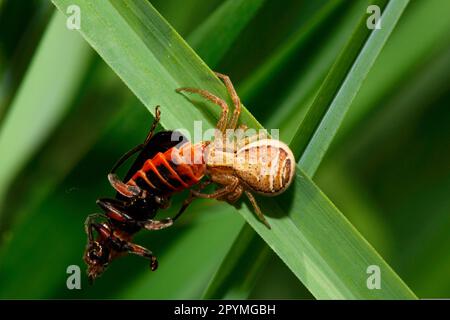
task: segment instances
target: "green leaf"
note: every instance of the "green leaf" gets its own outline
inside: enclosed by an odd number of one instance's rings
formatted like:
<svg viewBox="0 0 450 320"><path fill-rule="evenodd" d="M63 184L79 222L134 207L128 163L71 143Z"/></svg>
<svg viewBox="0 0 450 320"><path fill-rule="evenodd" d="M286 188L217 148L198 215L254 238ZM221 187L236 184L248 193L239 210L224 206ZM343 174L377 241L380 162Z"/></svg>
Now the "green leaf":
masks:
<svg viewBox="0 0 450 320"><path fill-rule="evenodd" d="M253 287L259 273L271 256L263 242L258 241L256 232L250 237L251 231L249 225L244 225L239 236L235 241L230 251L216 274L216 278L212 280L204 295L205 298L217 298L221 297L236 298L248 295ZM366 9L367 4L362 3L352 10L339 33L347 35L347 29L357 30L346 42L347 44L338 55L342 58L336 62L325 79L329 83L323 83L316 91L316 97L323 97L330 88L338 87L339 81L343 82L345 76L352 63L354 63L356 56L366 40L366 36L370 31L365 26ZM320 103L312 104L309 110L309 119L302 123L298 132L286 130L286 122L280 123L281 116L277 113L271 120L271 127L278 127L285 133L281 135L295 137L307 124L309 129L317 128L323 112L327 107L328 100L321 100ZM303 35L311 32L310 28L318 29L318 22L324 23L324 19L336 8L325 6L310 22L306 31L300 30L294 39L303 39ZM265 71L274 69L288 52L287 48L293 48L295 43L287 42L280 52L274 55L275 61L261 68L261 72L256 72L256 75L270 73ZM307 95L304 89L293 93L294 100L290 96L284 104L291 108L299 104L295 100L305 101ZM303 111L297 109L290 112L290 118L285 121L298 124L303 116ZM259 268L253 266L252 270L247 270L245 261L253 259L260 262ZM326 66L328 57L326 55L318 63ZM339 126L343 119L337 116L335 125ZM263 80L247 81L257 86ZM317 165L311 175L313 176L321 160L318 154ZM247 282L239 278L241 274L246 274ZM331 42L335 48L335 43L341 35L336 35L337 39ZM315 131L302 133L312 136ZM247 257L258 255L258 259ZM330 52L332 48L327 48L326 53ZM326 150L329 146L325 145L322 147ZM249 284L243 288L242 283ZM255 80L261 77L253 76ZM247 90L253 90L251 85ZM316 76L318 70L314 68ZM331 90L328 94L331 98ZM355 25L355 18L358 23ZM311 80L310 75L307 80ZM251 284L253 278L253 285Z"/></svg>
<svg viewBox="0 0 450 320"><path fill-rule="evenodd" d="M215 119L220 112L219 108L204 108L200 110L196 108L183 96L175 92L176 88L187 86L204 88L220 96L226 96L226 90L224 86L190 48L186 43L162 18L157 12L144 1L115 2L104 1L97 3L92 3L85 1L74 1L85 13L82 24L81 33L86 39L128 86L145 106L153 113L155 105L161 105L162 118L161 125L167 128L183 128L192 129L194 121L200 119L207 120L206 124L211 128L215 125ZM257 121L244 109L242 120L255 127ZM69 5L69 1L59 1L54 1L58 8L62 10ZM152 78L156 81L147 81Z"/></svg>
<svg viewBox="0 0 450 320"><path fill-rule="evenodd" d="M84 240L71 236L63 242L59 241L59 247L66 247L58 263L40 272L39 277L33 275L34 286L26 286L30 279L21 273L12 273L15 265L24 264L25 256L12 254L20 248L30 246L22 241L34 236L38 241L36 245L48 248L49 252L37 250L27 254L26 260L37 269L43 268L43 262L53 255L54 246L48 246L49 238L56 242L61 233L73 235L73 225L79 225L82 231L82 217L77 221L73 219L62 219L60 212L69 213L61 201L55 201L56 185L63 190L73 190L74 182L61 182L97 140L107 125L111 125L119 120L124 123L123 119L132 120L133 129L145 134L136 128L136 120L144 118L140 112L136 118L130 107L139 108L134 99L124 98L122 90L109 70L105 70L103 65L96 64L87 80L87 93L81 92L82 99L76 109L71 111L41 151L40 156L33 159L32 164L25 174L16 178L39 181L39 188L20 188L20 196L11 210L17 223L11 233L13 236L2 249L2 256L7 257L0 265L0 278L8 274L7 279L3 278L4 285L0 291L0 295L8 298L8 293L18 298L50 298L53 287L58 287L58 281L64 281L56 276L52 282L47 280L52 273L57 273L71 260L79 261ZM227 249L227 239L223 236L215 242L215 248L203 248L197 244L198 260L204 262L204 269L184 268L185 272L190 272L189 281L191 290L181 290L177 281L164 281L159 283L157 279L164 279L164 273L170 271L170 266L157 274L159 278L155 279L146 269L135 273L135 277L152 277L151 282L145 281L140 283L153 287L155 294L179 295L189 298L199 297L203 288L200 279L208 279L210 275L206 270L207 265L215 266L222 255L220 248ZM222 221L199 225L193 230L177 232L184 235L183 243L190 243L185 239L198 239L197 234L208 232L219 234L224 231L229 235L233 235L233 231L225 228ZM125 292L118 288L105 288L105 285L97 284L95 288L102 288L111 293L116 290L116 294L137 297L150 297L138 286ZM216 52L218 60L227 50L221 41L209 42L208 48ZM186 252L185 248L174 248L167 253L175 259L183 257ZM82 297L106 297L97 290L91 291L80 296L74 294L69 296ZM71 205L71 212L82 214L87 210L83 206L75 207ZM53 231L49 231L45 221L50 221L59 227ZM213 28L217 25L211 21L218 18L214 15L204 23ZM229 36L231 40L239 34L238 30L230 30ZM238 230L231 219L227 219L229 228ZM114 141L118 146L118 141L109 134L105 141ZM165 264L165 252L159 256L161 263ZM130 132L123 129L117 136L123 136L124 130L129 139ZM64 20L60 19L58 27L64 29ZM60 297L69 295L65 290L56 296ZM245 6L235 6L236 14ZM22 224L16 217L27 218ZM194 277L193 270L203 271ZM100 158L96 157L89 162L98 162ZM23 197L29 199L25 203L20 201ZM76 139L73 139L73 132L78 132ZM97 190L90 194L100 194ZM85 203L95 204L92 200ZM44 211L46 217L40 217ZM47 73L52 74L51 67ZM40 291L39 287L47 287ZM47 196L53 191L52 197ZM91 179L97 179L92 174ZM33 227L33 233L28 229ZM170 288L169 283L175 284ZM194 290L198 285L200 289Z"/></svg>
<svg viewBox="0 0 450 320"><path fill-rule="evenodd" d="M328 37L324 37L324 33L314 31L313 38L319 38L323 39L320 46L315 51L306 46L309 57L306 69L301 71L281 100L276 113L268 119L266 126L270 128L280 127L281 130L280 135L285 141L291 141L297 130L314 98L332 66L348 41L361 17L361 12L365 12L367 5L364 1L353 3L351 7L346 6L342 9L338 10L337 14L341 13L343 9L346 9L344 17L333 24L333 29ZM327 20L322 22L320 29L330 29L330 21L337 21L331 17L326 16Z"/></svg>
<svg viewBox="0 0 450 320"><path fill-rule="evenodd" d="M262 269L267 263L268 259L272 256L270 248L266 245L252 227L246 224L240 226L240 231L226 255L225 255L221 265L215 272L202 296L203 299L247 299L249 294L254 287L259 275L262 273Z"/></svg>
<svg viewBox="0 0 450 320"><path fill-rule="evenodd" d="M359 234L325 196L298 167L295 182L290 190L282 196L272 199L261 199L260 203L264 212L269 213L268 219L273 228L269 230L256 219L252 211L247 206L243 206L238 210L244 217L301 280L317 298L414 298L413 294L392 270ZM156 103L165 106L162 121L163 126L173 128L192 128L192 120L205 119L211 127L214 121L212 116L204 116L185 99L173 92L177 87L184 86L199 87L209 90L222 97L226 97L225 88L206 66L176 33L146 1L136 1L123 3L102 1L98 2L54 0L55 4L62 10L69 4L79 4L84 15L81 33L146 106L151 111ZM383 286L381 290L368 290L366 286L367 276L366 272L368 265L378 264L383 275ZM250 114L244 110L242 121L253 127L259 127ZM399 16L402 10L396 5L395 16Z"/></svg>
<svg viewBox="0 0 450 320"><path fill-rule="evenodd" d="M217 65L228 50L238 35L260 8L264 4L265 0L227 0L216 10L211 14L209 18L192 33L188 38L188 42L195 50L200 57L211 67Z"/></svg>
<svg viewBox="0 0 450 320"><path fill-rule="evenodd" d="M178 226L176 230L172 230L173 234L180 232L182 234L173 245L170 251L162 252L159 258L160 267L156 273L143 272L131 282L127 286L116 298L129 299L176 299L197 298L201 296L202 291L217 265L222 257L229 248L227 237L236 235L241 218L235 215L230 221L229 210L225 204L203 205L197 205L195 212L196 218L208 216L214 210L214 219L205 219L184 226ZM180 259L184 259L182 268L180 268ZM164 236L154 233L154 238ZM156 241L152 241L153 246Z"/></svg>
<svg viewBox="0 0 450 320"><path fill-rule="evenodd" d="M141 233L135 241L157 252L161 268L153 274L144 260L131 256L117 260L94 286L89 286L86 277L82 277L82 290L67 290L65 285L67 276L65 270L70 265L77 265L83 268L82 254L86 239L82 226L86 216L86 203L90 202L93 209L96 203L92 200L99 191L99 186L105 184L102 171L92 177L96 179L90 186L67 192L70 186L82 186L76 177L81 177L83 172L92 159L88 156L53 195L49 198L22 223L15 230L14 239L0 250L0 298L29 298L34 299L63 298L112 298L125 295L136 298L165 297L195 298L199 296L203 286L201 280L208 277L222 255L215 255L216 250L221 253L229 248L224 234L234 235L239 216L234 216L231 224L224 204L210 203L206 205L200 202L194 205L196 221L188 224L184 221L165 231ZM221 236L208 242L203 241L210 231ZM173 261L184 257L183 270L174 272L180 265ZM186 286L186 282L180 281L180 277L189 280L193 277L197 280ZM218 214L213 220L207 213L212 209ZM142 292L143 285L152 288L151 292ZM197 267L200 260L203 268ZM58 228L49 228L49 226L58 226ZM177 209L173 207L171 214ZM193 253L188 251L194 247ZM224 227L225 218L228 222ZM192 257L197 260L188 260ZM98 153L94 156L98 159Z"/></svg>
<svg viewBox="0 0 450 320"><path fill-rule="evenodd" d="M0 6L0 29L10 31L1 33L0 34L0 126L3 121L6 113L24 77L25 73L31 62L32 55L41 40L46 27L52 15L53 10L52 3L45 1L31 1L25 4L16 2L9 1L3 9ZM20 21L16 18L19 11L21 17ZM15 26L13 21L18 21Z"/></svg>
<svg viewBox="0 0 450 320"><path fill-rule="evenodd" d="M312 37L319 27L323 26L324 22L343 6L343 1L339 0L329 2L325 5L310 19L306 23L306 25L300 28L285 41L283 45L267 58L267 62L265 63L253 73L239 86L239 90L244 97L251 97L257 94L266 84L273 74L286 65L289 60L300 48L304 47L305 43Z"/></svg>
<svg viewBox="0 0 450 320"><path fill-rule="evenodd" d="M356 128L366 118L371 118L373 111L383 112L384 108L379 108L384 104L382 100L395 92L405 79L420 73L422 64L429 60L434 60L436 52L447 49L450 44L448 34L450 19L434 19L442 12L450 10L450 2L443 2L439 0L432 0L428 1L417 1L409 5L406 14L386 45L369 74L363 86L352 103L359 107L351 108L345 119L342 128L339 132L337 138L353 134L352 130L361 130L360 126ZM411 35L422 41L411 41ZM422 27L427 24L427 28Z"/></svg>
<svg viewBox="0 0 450 320"><path fill-rule="evenodd" d="M15 224L19 224L36 210L39 205L52 193L76 165L88 152L110 124L122 120L138 102L125 88L112 71L103 64L100 59L96 57L83 78L84 86L76 92L80 99L71 98L67 114L60 121L57 126L39 149L38 154L29 160L27 164L15 178L8 190L7 201L3 204L7 215L2 222L0 233L8 230ZM36 188L34 182L38 183L40 188ZM78 132L75 139L73 132ZM60 28L64 28L64 24L60 24ZM21 201L24 197L28 201Z"/></svg>
<svg viewBox="0 0 450 320"><path fill-rule="evenodd" d="M248 297L264 267L272 255L269 248L247 223L243 223L240 231L232 246L203 294L203 298L209 299L211 298L240 299ZM257 93L265 87L274 74L280 73L280 69L284 68L295 52L305 47L308 39L314 37L319 29L325 28L326 20L335 13L342 3L338 1L330 2L322 7L291 36L268 58L266 62L244 81L239 87L239 91L243 100ZM293 136L295 132L287 128L287 122L295 123L295 128L303 116L302 108L297 107L301 100L306 99L306 90L295 85L292 96L281 101L276 113L272 114L268 122L268 128L280 128L280 137ZM308 81L303 81L305 85L310 87L321 78L320 74L325 72L320 70L331 64L331 60L336 54L337 39L330 42L325 51L329 58L319 54L317 61L312 67L308 68ZM340 30L335 32L335 38L340 38L347 33ZM301 87L304 77L302 73L298 81ZM344 25L343 31L350 28ZM311 54L316 56L316 51ZM358 10L358 20L360 14Z"/></svg>
<svg viewBox="0 0 450 320"><path fill-rule="evenodd" d="M292 142L294 155L301 155L299 163L310 176L317 168L340 125L347 111L379 53L396 24L408 2L409 1L399 1L394 4L391 0L382 13L382 29L375 29L371 34L366 25L366 16L362 19L359 26L332 68L313 102L306 116L295 135ZM387 2L382 0L375 3L380 7L385 7L381 4ZM369 39L365 40L370 33Z"/></svg>
<svg viewBox="0 0 450 320"><path fill-rule="evenodd" d="M23 82L22 83L6 117L0 129L0 152L2 159L2 164L0 168L0 206L10 184L18 173L51 132L64 115L69 105L70 93L78 88L81 79L88 64L89 55L91 50L77 33L61 27L65 22L63 15L55 14L51 22L51 26L46 32ZM48 74L50 65L55 72Z"/></svg>
<svg viewBox="0 0 450 320"><path fill-rule="evenodd" d="M193 48L208 64L211 68L218 64L220 60L224 57L227 51L244 27L258 11L264 1L228 0L212 14L196 29L188 36L187 41ZM142 274L141 280L137 281L133 290L127 290L126 296L130 298L140 296L149 298L148 292L145 296L144 291L156 287L153 281L150 283L147 278L152 276L147 274ZM200 275L194 276L190 270L185 268L189 275L190 282L189 287L198 287L199 276L204 279L208 279L210 274L204 268ZM208 258L203 257L197 260L207 262L212 260L212 256L207 253L207 251L202 251ZM224 235L224 239L230 239L231 231ZM221 250L215 251L216 255L223 257L223 255L218 254ZM185 286L185 282L178 282L178 285ZM177 271L182 278L184 273ZM201 295L197 294L192 297L198 298ZM166 293L166 286L162 285L163 289ZM196 251L202 252L198 246ZM222 30L218 35L217 30ZM236 228L232 231L234 232L239 229ZM184 295L186 296L191 297L193 295ZM181 255L176 255L178 259ZM226 19L224 17L232 17ZM213 230L208 231L213 233Z"/></svg>
<svg viewBox="0 0 450 320"><path fill-rule="evenodd" d="M378 215L388 225L392 240L388 252L390 261L419 297L448 296L449 283L446 279L446 271L449 267L448 258L443 252L449 248L448 233L449 226L448 211L448 171L449 153L441 148L449 138L444 125L448 121L447 102L450 64L449 20L439 14L449 8L449 4L435 0L423 2L411 2L401 21L380 55L353 103L356 108L351 107L334 144L332 159L339 158L357 180L365 183L366 189L359 188L363 194L382 181L385 186L376 196L372 195L383 209ZM418 42L411 41L411 37L424 39ZM418 263L410 264L412 258ZM382 203L390 203L385 208Z"/></svg>
<svg viewBox="0 0 450 320"><path fill-rule="evenodd" d="M442 3L438 1L432 2L415 3L417 14L402 16L402 24L398 26L369 74L367 84L361 89L353 103L354 107L350 107L350 114L346 117L344 124L349 122L348 116L352 115L352 123L355 123L356 115L360 115L364 105L371 101L375 104L383 105L380 119L368 127L366 123L359 125L356 131L359 138L366 135L367 131L377 130L386 134L386 123L400 123L400 118L411 117L411 99L397 101L387 106L372 97L384 88L397 90L398 85L392 85L392 79L399 79L404 81L405 73L410 74L414 66L405 62L430 51L430 44L434 43L432 47L445 45L444 37L446 20L442 19L431 25L430 22L437 13L442 10ZM254 286L247 284L256 278L272 255L267 251L267 247L253 231L253 237L248 236L253 230L248 225L244 225L239 235L234 241L233 245L204 294L204 298L222 298L231 299L247 297ZM327 168L337 162L333 159L333 164L329 163L320 183L326 190L330 190L334 196L345 199L340 201L338 207L343 208L346 215L370 241L377 248L381 248L386 254L391 239L384 225L386 221L382 220L371 206L371 202L364 199L365 191L361 185L357 188L350 183L351 177L334 168ZM302 104L304 88L314 82L309 74L299 76L299 85L293 86L292 95L281 102L275 114L271 114L267 125L271 128L280 128L282 137L288 142L298 126L298 109ZM338 44L334 41L330 41L321 57L317 59L318 68L308 68L307 72L316 78L320 67L328 67L325 52L334 59L338 54L332 51ZM398 120L393 121L391 110L398 109L398 104L405 104L404 112L397 115ZM419 38L424 40L417 43L409 41L408 34L420 34ZM361 154L361 150L356 147L354 138L348 148L355 154ZM417 88L411 91L422 97L425 88ZM418 79L422 79L428 69L416 71ZM423 81L434 87L439 87L428 79ZM399 96L404 97L408 92L401 92ZM285 115L283 110L294 109ZM242 85L240 93L248 85ZM261 69L270 64L270 59ZM423 272L421 279L429 273ZM339 136L345 125L339 129ZM410 90L411 86L407 85L405 89ZM422 28L423 25L429 25L426 29ZM430 33L439 38L430 37ZM441 73L447 69L441 67ZM255 268L256 264L261 264L259 268ZM408 246L413 250L416 246ZM433 57L430 61L437 62ZM436 79L442 83L448 82ZM338 30L334 32L336 38ZM416 269L423 270L422 266ZM287 126L292 129L285 130ZM398 65L402 65L399 71ZM419 101L416 96L415 101ZM280 127L280 122L284 124Z"/></svg>

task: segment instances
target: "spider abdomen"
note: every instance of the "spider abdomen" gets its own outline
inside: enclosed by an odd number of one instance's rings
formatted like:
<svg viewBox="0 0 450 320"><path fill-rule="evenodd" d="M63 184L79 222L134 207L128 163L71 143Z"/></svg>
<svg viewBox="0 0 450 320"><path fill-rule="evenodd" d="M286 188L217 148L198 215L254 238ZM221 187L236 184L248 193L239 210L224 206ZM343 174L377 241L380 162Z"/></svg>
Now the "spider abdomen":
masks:
<svg viewBox="0 0 450 320"><path fill-rule="evenodd" d="M254 191L267 196L272 196L277 195L285 191L292 182L295 171L295 159L291 151L287 145L280 141L271 139L263 139L251 143L241 148L236 152L235 161L233 166L234 170L238 176L248 187Z"/></svg>

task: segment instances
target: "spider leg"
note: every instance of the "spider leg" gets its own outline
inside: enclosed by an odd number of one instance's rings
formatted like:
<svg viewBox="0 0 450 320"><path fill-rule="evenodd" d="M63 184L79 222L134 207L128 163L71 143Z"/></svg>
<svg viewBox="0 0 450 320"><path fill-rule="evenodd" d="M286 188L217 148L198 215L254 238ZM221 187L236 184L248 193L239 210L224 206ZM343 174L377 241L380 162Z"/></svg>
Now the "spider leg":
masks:
<svg viewBox="0 0 450 320"><path fill-rule="evenodd" d="M247 191L245 191L245 193L248 198L254 209L256 214L262 223L263 222L270 230L271 228L271 227L258 205L256 200L251 192Z"/></svg>
<svg viewBox="0 0 450 320"><path fill-rule="evenodd" d="M181 215L187 208L192 202L196 197L193 193L191 188L188 198L185 199L180 209L176 215L173 219L173 221L177 220ZM206 180L199 185L198 190L199 191L203 189L212 182L210 180Z"/></svg>
<svg viewBox="0 0 450 320"><path fill-rule="evenodd" d="M228 118L228 110L229 110L228 106L224 100L205 90L193 88L179 88L175 90L178 92L183 92L183 91L192 93L196 93L200 95L206 99L219 106L222 108L222 112L218 122L217 125L217 129L224 134L227 126Z"/></svg>
<svg viewBox="0 0 450 320"><path fill-rule="evenodd" d="M229 77L229 76L216 72L215 71L216 76L220 78L224 83L232 99L234 106L234 111L230 122L228 128L233 130L236 128L241 110L241 102L239 97L236 92L234 87Z"/></svg>
<svg viewBox="0 0 450 320"><path fill-rule="evenodd" d="M197 197L202 198L213 199L222 197L232 192L236 189L240 182L238 178L234 176L228 175L226 176L222 176L224 177L228 180L226 185L218 190L210 194L206 194L198 192L199 191L192 190L192 193ZM212 180L217 183L216 179L218 179L213 176Z"/></svg>

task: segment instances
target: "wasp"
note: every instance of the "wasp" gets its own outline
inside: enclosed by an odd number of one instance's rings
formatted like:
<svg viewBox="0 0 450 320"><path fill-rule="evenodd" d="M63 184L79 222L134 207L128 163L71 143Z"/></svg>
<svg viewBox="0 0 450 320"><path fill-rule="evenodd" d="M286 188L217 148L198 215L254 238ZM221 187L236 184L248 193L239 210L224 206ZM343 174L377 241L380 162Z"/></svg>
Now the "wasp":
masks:
<svg viewBox="0 0 450 320"><path fill-rule="evenodd" d="M241 109L241 102L228 76L216 72L219 78L223 80L234 104L234 110L230 120L228 118L229 108L225 101L207 91L193 88L178 88L176 92L188 92L198 94L221 107L222 111L218 122L214 141L203 141L192 145L181 133L174 131L163 131L154 133L160 118L159 107L155 111L155 119L145 141L121 157L108 175L108 180L117 193L114 199L103 198L96 201L105 213L90 215L84 224L88 238L84 259L88 266L87 274L91 280L101 275L113 259L127 253L135 254L150 260L150 268L155 271L158 265L157 260L151 251L132 242L133 235L142 229L157 230L170 227L195 198L203 198L216 199L234 203L244 194L248 197L258 217L270 228L253 195L255 193L267 196L274 196L286 191L293 179L295 168L295 159L288 146L279 141L260 134L247 137L234 134L238 131L244 131L248 128L243 124L236 129ZM189 188L189 196L183 203L175 217L155 221L156 211L169 207L171 195ZM118 177L116 171L125 161L137 152L140 152L123 180ZM213 193L200 192L212 182L219 186ZM230 136L236 138L229 144Z"/></svg>
<svg viewBox="0 0 450 320"><path fill-rule="evenodd" d="M162 131L154 133L160 118L160 109L156 106L154 122L144 142L131 150L121 157L108 175L109 181L117 192L115 198L98 198L97 203L104 212L89 215L85 222L85 228L88 238L88 243L84 255L84 260L88 266L87 273L91 282L102 274L112 260L127 253L139 255L149 260L151 269L156 270L158 266L157 259L150 250L132 242L133 236L142 229L151 230L158 230L166 228L172 225L174 220L183 212L184 207L176 217L159 220L154 219L159 209L168 208L171 194L185 189L198 183L203 176L202 164L199 169L194 165L183 163L182 157L183 153L190 153L192 147L181 133L174 131ZM139 151L139 154L127 173L123 181L120 180L115 172L125 161ZM177 164L173 159L179 158ZM202 147L201 143L195 147Z"/></svg>

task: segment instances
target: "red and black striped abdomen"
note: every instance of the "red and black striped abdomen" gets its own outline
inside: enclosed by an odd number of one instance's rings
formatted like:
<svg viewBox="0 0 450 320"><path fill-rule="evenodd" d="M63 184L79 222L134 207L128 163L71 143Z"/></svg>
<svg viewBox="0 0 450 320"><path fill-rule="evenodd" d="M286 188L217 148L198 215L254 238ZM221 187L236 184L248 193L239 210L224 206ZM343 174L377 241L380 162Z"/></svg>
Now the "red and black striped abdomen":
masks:
<svg viewBox="0 0 450 320"><path fill-rule="evenodd" d="M143 189L159 194L169 194L181 191L198 183L204 177L206 166L203 160L203 144L192 145L188 143L179 148L173 147L163 153L159 152L151 159L146 160L141 168L133 174L127 184L132 185L136 185ZM199 155L197 163L193 161L193 154Z"/></svg>

